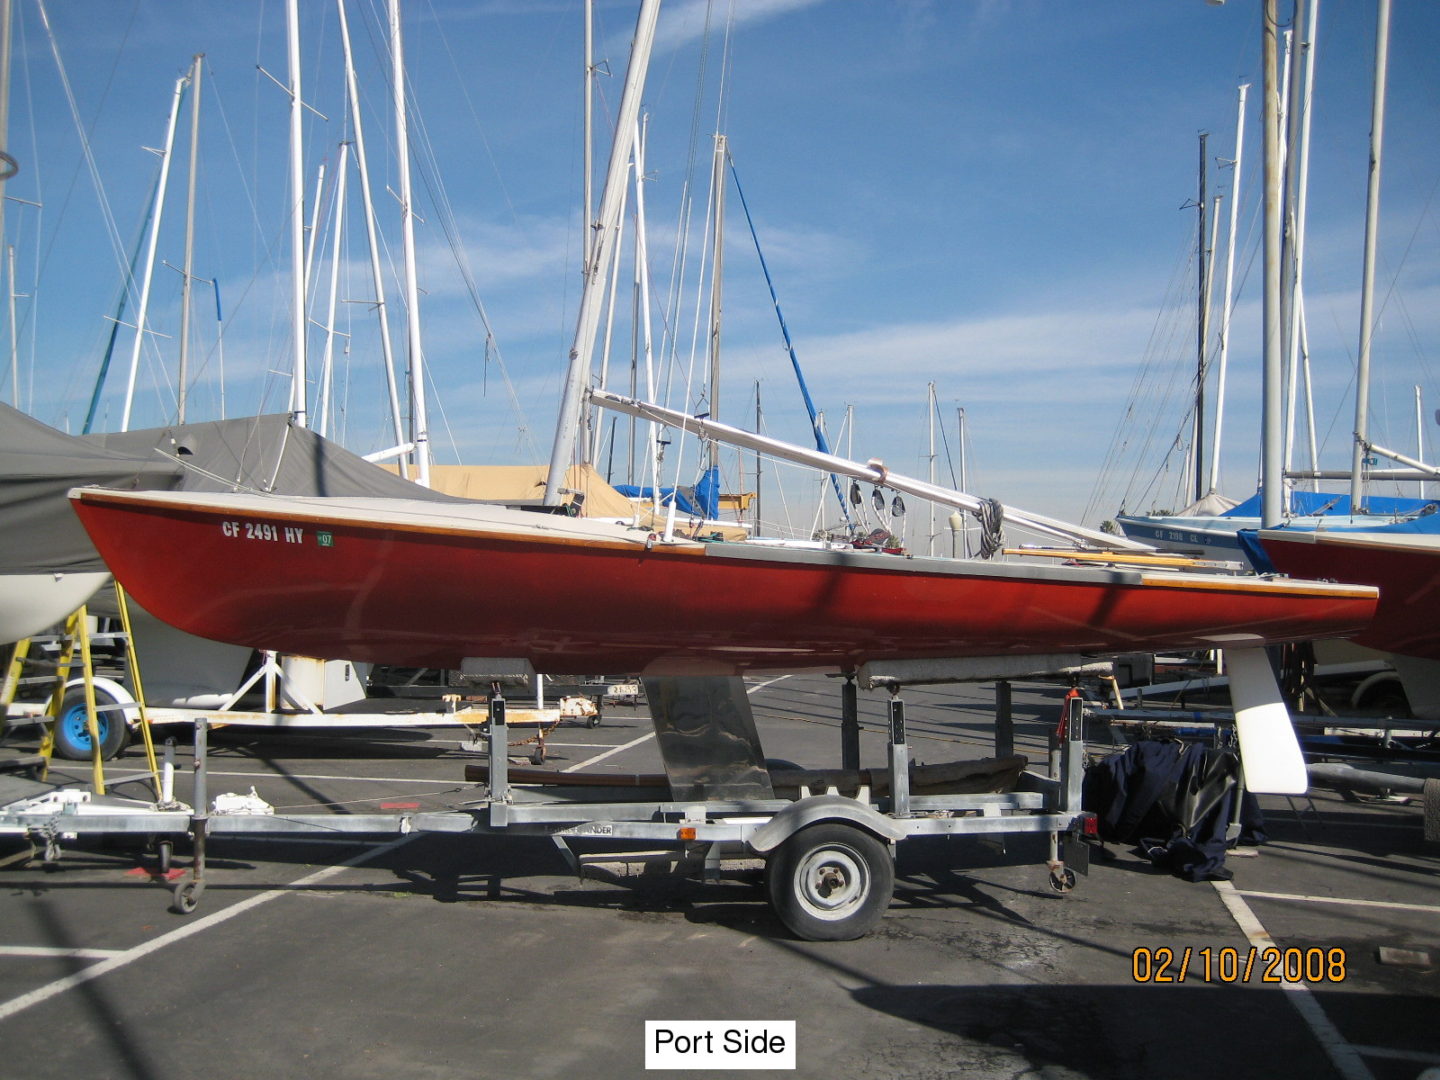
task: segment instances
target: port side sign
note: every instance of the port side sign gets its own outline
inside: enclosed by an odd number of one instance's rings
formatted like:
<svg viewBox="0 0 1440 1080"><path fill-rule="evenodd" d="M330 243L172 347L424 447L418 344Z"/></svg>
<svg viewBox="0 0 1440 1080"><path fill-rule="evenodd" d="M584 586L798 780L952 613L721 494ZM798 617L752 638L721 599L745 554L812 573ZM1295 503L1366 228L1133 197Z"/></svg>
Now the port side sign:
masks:
<svg viewBox="0 0 1440 1080"><path fill-rule="evenodd" d="M793 1070L796 1066L796 1021L666 1021L645 1022L645 1069L728 1070Z"/></svg>

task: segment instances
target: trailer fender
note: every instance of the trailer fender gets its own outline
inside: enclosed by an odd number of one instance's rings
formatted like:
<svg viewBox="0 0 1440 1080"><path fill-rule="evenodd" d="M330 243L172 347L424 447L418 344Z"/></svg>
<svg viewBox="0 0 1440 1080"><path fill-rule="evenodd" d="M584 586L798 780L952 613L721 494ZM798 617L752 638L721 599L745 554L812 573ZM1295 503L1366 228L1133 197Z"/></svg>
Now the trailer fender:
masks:
<svg viewBox="0 0 1440 1080"><path fill-rule="evenodd" d="M818 822L841 822L865 829L883 841L894 842L904 838L907 834L886 816L864 804L843 796L826 794L801 800L783 809L750 836L748 842L751 848L762 854L773 850L798 831Z"/></svg>

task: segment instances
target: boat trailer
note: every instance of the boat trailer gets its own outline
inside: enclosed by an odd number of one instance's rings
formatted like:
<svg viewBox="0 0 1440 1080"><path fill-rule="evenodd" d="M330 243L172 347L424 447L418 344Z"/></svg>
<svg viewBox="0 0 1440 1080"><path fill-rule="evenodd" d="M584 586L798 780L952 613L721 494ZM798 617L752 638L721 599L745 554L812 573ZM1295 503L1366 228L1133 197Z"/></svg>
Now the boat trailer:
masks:
<svg viewBox="0 0 1440 1080"><path fill-rule="evenodd" d="M570 841L644 842L664 846L716 877L724 860L764 858L766 895L780 919L798 937L814 941L860 938L880 921L893 898L895 846L906 839L922 836L1045 834L1049 837L1048 883L1056 893L1068 893L1089 866L1085 835L1094 833L1095 818L1080 809L1085 752L1085 719L1080 697L1069 698L1052 737L1048 776L1021 767L1012 790L926 794L912 789L911 755L903 700L893 684L887 712L887 746L885 767L860 772L856 678L849 676L842 687L842 773L853 774L853 787L825 773L823 785L804 772L788 797L778 797L764 763L741 679L706 677L649 680L646 687L669 780L668 789L511 782L509 706L496 686L489 703L484 757L487 777L474 802L455 809L393 814L278 813L256 795L209 796L207 716L195 716L193 807L173 799L173 749L167 752L158 799L151 803L0 776L0 834L43 846L47 862L59 858L62 843L86 836L119 834L153 839L166 873L176 839L190 837L193 853L189 869L173 888L173 910L185 914L195 911L207 883L206 851L210 839L344 834L371 837L427 833L484 833L551 838L574 871L583 871ZM997 740L1009 740L1008 682L997 684Z"/></svg>

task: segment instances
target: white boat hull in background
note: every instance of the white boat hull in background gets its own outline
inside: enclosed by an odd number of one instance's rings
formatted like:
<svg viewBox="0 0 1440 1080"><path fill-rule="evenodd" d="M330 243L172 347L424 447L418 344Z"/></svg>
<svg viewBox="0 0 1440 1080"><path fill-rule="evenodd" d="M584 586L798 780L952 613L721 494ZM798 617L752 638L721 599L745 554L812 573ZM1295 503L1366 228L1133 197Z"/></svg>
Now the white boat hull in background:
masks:
<svg viewBox="0 0 1440 1080"><path fill-rule="evenodd" d="M20 574L0 575L0 643L10 643L37 635L61 623L111 580L108 571L93 572Z"/></svg>

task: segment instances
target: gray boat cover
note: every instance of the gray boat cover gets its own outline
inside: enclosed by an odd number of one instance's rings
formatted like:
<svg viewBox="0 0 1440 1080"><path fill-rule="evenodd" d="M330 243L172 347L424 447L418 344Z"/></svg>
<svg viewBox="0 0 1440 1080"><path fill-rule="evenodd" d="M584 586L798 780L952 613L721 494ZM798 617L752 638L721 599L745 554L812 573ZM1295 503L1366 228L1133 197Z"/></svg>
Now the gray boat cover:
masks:
<svg viewBox="0 0 1440 1080"><path fill-rule="evenodd" d="M287 414L268 414L259 416L125 432L86 436L85 440L110 451L172 460L181 468L180 490L201 491L251 490L269 493L310 496L378 496L450 502L465 501L420 487L364 459L308 429L295 426Z"/></svg>
<svg viewBox="0 0 1440 1080"><path fill-rule="evenodd" d="M29 573L103 571L105 566L70 507L67 491L76 486L95 485L117 488L216 491L243 489L307 496L383 496L444 502L466 502L425 488L386 471L305 428L295 427L285 413L100 435L70 436L0 403L0 573Z"/></svg>
<svg viewBox="0 0 1440 1080"><path fill-rule="evenodd" d="M5 404L0 404L0 574L102 571L106 569L70 506L66 494L73 486L91 484L133 489L173 489L179 481L180 466L147 453L143 456L105 448L56 430Z"/></svg>

